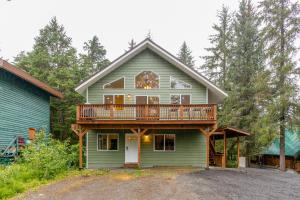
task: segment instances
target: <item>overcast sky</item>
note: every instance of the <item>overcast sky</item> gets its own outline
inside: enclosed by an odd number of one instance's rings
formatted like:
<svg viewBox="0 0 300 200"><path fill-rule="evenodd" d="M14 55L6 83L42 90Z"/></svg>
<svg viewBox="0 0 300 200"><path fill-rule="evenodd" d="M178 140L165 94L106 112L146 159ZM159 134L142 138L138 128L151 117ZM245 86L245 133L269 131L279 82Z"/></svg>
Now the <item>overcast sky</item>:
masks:
<svg viewBox="0 0 300 200"><path fill-rule="evenodd" d="M216 14L223 4L227 5L232 11L238 8L238 0L148 0L69 0L0 0L0 56L11 61L21 50L30 51L34 42L34 37L38 35L39 30L46 25L53 16L56 16L59 22L64 25L68 35L73 39L73 44L80 53L84 42L92 38L93 35L97 35L107 50L107 57L111 60L115 59L127 49L129 40L132 38L138 42L144 39L150 29L154 39L153 40L172 53L176 55L183 41L187 42L193 52L193 55L199 65L199 56L206 54L204 48L209 46L208 37L212 32L212 24L217 21Z"/></svg>

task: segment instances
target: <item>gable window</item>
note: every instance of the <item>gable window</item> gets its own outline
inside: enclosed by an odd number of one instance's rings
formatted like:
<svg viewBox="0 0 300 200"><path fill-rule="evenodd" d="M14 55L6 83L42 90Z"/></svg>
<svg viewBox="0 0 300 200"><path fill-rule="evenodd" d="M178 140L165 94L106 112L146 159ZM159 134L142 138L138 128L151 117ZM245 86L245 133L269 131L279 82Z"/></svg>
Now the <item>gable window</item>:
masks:
<svg viewBox="0 0 300 200"><path fill-rule="evenodd" d="M154 151L175 151L175 134L157 134L155 135L154 136Z"/></svg>
<svg viewBox="0 0 300 200"><path fill-rule="evenodd" d="M151 71L144 71L140 73L135 77L135 86L136 88L145 89L155 89L159 88L159 76L153 72Z"/></svg>
<svg viewBox="0 0 300 200"><path fill-rule="evenodd" d="M103 85L103 88L106 89L124 89L125 82L125 78L123 77L121 78L120 78L116 80L109 83Z"/></svg>
<svg viewBox="0 0 300 200"><path fill-rule="evenodd" d="M111 104L120 104L120 105L124 104L124 95L104 95L104 104L108 105ZM116 106L115 109L118 110L123 110L123 106ZM105 108L108 109L109 109L109 105L108 107Z"/></svg>
<svg viewBox="0 0 300 200"><path fill-rule="evenodd" d="M118 151L119 141L119 135L114 133L112 134L103 133L99 133L98 135L97 133L97 150L100 151Z"/></svg>
<svg viewBox="0 0 300 200"><path fill-rule="evenodd" d="M190 95L176 94L172 95L171 96L171 104L182 105L189 105L190 103Z"/></svg>
<svg viewBox="0 0 300 200"><path fill-rule="evenodd" d="M185 82L181 80L175 78L171 76L170 79L170 85L171 89L191 89L192 87L192 85Z"/></svg>

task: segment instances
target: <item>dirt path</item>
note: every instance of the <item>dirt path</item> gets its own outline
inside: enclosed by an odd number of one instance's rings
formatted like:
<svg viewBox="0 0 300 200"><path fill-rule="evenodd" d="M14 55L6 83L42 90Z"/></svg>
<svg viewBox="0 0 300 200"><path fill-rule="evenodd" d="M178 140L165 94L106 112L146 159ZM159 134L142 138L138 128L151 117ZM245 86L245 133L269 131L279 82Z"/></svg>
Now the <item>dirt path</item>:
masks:
<svg viewBox="0 0 300 200"><path fill-rule="evenodd" d="M232 199L296 199L300 200L300 175L297 174L283 173L273 170L250 169L244 170L226 170L214 169L203 171L192 169L148 169L146 170L117 170L111 171L108 175L102 176L77 177L69 179L47 186L42 187L37 191L31 192L19 199L34 200L52 199L75 200L87 199L91 200L96 199L110 199L115 200L124 199L133 200L137 199L150 200L163 200L167 199L178 200L183 200L203 199L207 200Z"/></svg>

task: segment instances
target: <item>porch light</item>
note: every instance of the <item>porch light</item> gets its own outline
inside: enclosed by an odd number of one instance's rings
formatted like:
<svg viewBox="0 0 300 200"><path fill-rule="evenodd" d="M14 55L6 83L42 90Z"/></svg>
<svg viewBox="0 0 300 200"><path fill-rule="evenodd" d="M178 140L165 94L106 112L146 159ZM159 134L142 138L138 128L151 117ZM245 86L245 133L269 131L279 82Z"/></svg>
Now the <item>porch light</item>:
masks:
<svg viewBox="0 0 300 200"><path fill-rule="evenodd" d="M132 98L132 94L127 94L127 98L130 99Z"/></svg>
<svg viewBox="0 0 300 200"><path fill-rule="evenodd" d="M151 142L151 140L150 135L146 134L148 135L144 135L143 138L144 142L146 143Z"/></svg>

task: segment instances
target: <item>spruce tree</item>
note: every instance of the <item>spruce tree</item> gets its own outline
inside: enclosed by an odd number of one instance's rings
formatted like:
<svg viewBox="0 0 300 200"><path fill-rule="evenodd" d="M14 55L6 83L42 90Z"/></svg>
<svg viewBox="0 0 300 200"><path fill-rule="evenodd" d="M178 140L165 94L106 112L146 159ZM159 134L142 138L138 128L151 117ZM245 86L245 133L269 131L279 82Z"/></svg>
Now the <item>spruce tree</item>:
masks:
<svg viewBox="0 0 300 200"><path fill-rule="evenodd" d="M269 90L268 85L268 73L265 69L265 57L263 49L263 42L258 28L260 27L260 21L256 10L251 0L241 0L238 11L236 12L233 24L234 34L231 52L231 61L227 76L228 80L229 90L228 89L229 96L225 102L224 109L221 113L223 122L251 132L251 136L246 138L245 143L244 153L246 156L250 156L260 151L268 142L265 138L266 135L270 134L270 128L268 124L268 116L263 111L268 101L266 98Z"/></svg>
<svg viewBox="0 0 300 200"><path fill-rule="evenodd" d="M297 85L296 81L300 79L297 73L297 65L295 55L297 51L297 47L295 46L295 42L300 32L300 7L298 2L293 3L289 0L265 0L260 2L261 16L264 23L264 27L263 32L265 37L266 49L272 74L272 82L271 82L273 102L272 103L271 110L273 114L274 121L278 126L280 141L280 170L284 171L286 169L285 164L285 132L287 128L295 127L297 112L299 108L299 101L297 101Z"/></svg>
<svg viewBox="0 0 300 200"><path fill-rule="evenodd" d="M132 40L128 43L129 45L128 49L130 50L134 48L136 44L137 43L133 40L135 39L130 39Z"/></svg>
<svg viewBox="0 0 300 200"><path fill-rule="evenodd" d="M60 25L55 17L44 27L40 30L39 34L35 39L33 50L29 52L21 52L15 59L15 63L36 78L63 92L64 98L61 100L55 98L51 98L50 102L51 110L51 133L57 138L63 139L74 135L70 128L71 124L75 121L75 109L74 105L82 101L82 97L74 91L74 87L82 78L82 74L79 70L76 50L72 45L72 39L67 36L64 26Z"/></svg>
<svg viewBox="0 0 300 200"><path fill-rule="evenodd" d="M232 43L233 32L232 25L232 17L227 7L223 6L221 10L217 14L218 19L218 23L213 25L214 34L209 36L209 40L212 46L206 49L208 55L202 57L205 61L201 68L206 76L212 81L220 87L226 90L226 84L230 63Z"/></svg>
<svg viewBox="0 0 300 200"><path fill-rule="evenodd" d="M177 55L179 60L186 65L190 67L194 67L194 60L192 55L192 51L190 49L187 45L185 41L184 41L180 48L178 55Z"/></svg>
<svg viewBox="0 0 300 200"><path fill-rule="evenodd" d="M96 36L92 36L94 37L90 40L84 43L83 49L85 54L81 54L80 57L82 62L81 66L84 71L85 69L85 77L93 74L99 71L109 63L109 62L106 58L106 52L105 48L101 44L98 37Z"/></svg>

